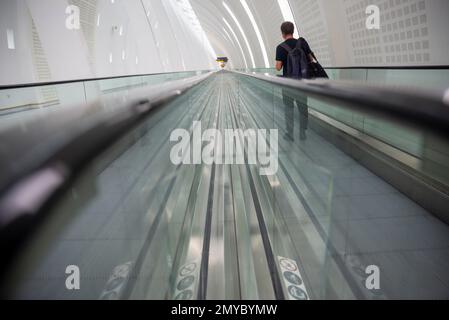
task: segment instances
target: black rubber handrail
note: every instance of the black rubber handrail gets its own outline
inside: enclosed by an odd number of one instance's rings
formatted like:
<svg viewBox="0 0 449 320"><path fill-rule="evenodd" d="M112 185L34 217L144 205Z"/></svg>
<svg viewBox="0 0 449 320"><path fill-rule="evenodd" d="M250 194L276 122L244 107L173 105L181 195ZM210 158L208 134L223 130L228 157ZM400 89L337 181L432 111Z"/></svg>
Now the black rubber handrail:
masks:
<svg viewBox="0 0 449 320"><path fill-rule="evenodd" d="M9 176L0 195L0 249L2 253L2 264L0 264L0 278L20 247L38 228L41 222L47 217L46 210L59 196L65 192L83 169L100 154L111 146L119 139L135 128L151 115L157 109L166 105L178 97L207 79L212 73L202 75L136 90L127 101L120 100L114 102L120 105L120 109L111 115L106 112L97 120L90 123L81 130L74 124L70 122L70 118L64 117L64 109L56 111L51 121L64 119L67 131L74 127L75 134L64 143L53 149L46 159L32 165L28 163L22 167L19 174ZM2 140L14 139L14 130L3 136ZM80 108L90 109L93 105L86 105ZM105 101L101 101L96 104L104 105ZM34 132L28 132L29 136Z"/></svg>
<svg viewBox="0 0 449 320"><path fill-rule="evenodd" d="M57 85L74 83L85 82L99 81L117 79L149 76L166 75L201 72L203 73L210 72L210 70L201 70L199 71L188 71L152 73L146 74L137 74L117 76L93 78L76 79L46 82L23 83L8 85L0 85L0 90L25 88ZM324 67L325 69L332 70L449 70L449 65L430 65L428 66L348 66ZM259 69L266 70L273 69L275 68L257 68L255 69L250 69L251 71ZM245 70L243 69L235 69L238 70Z"/></svg>
<svg viewBox="0 0 449 320"><path fill-rule="evenodd" d="M198 71L190 71L168 72L155 73L143 74L137 74L116 76L106 77L92 78L76 79L72 79L57 81L40 82L28 83L23 83L7 85L0 85L0 90L26 88L35 87L50 86L75 83L100 81L109 80L128 78L132 78L152 76L165 75L174 75L186 73L203 73L211 72L211 70L200 70Z"/></svg>
<svg viewBox="0 0 449 320"><path fill-rule="evenodd" d="M362 66L360 67L356 66L352 66L330 67L325 67L325 69L334 70L347 70L345 69L354 70L449 70L449 65L431 65L427 66Z"/></svg>
<svg viewBox="0 0 449 320"><path fill-rule="evenodd" d="M329 70L449 70L449 65L433 65L421 66L416 65L412 66L323 66L324 69ZM273 70L276 68L272 67L273 68L252 68L248 71L263 70ZM241 71L246 70L242 68L239 68L235 71Z"/></svg>
<svg viewBox="0 0 449 320"><path fill-rule="evenodd" d="M426 132L449 137L449 89L445 92L430 91L405 88L360 84L355 82L321 79L300 81L286 78L254 73L235 72L234 73L252 78L297 91L307 96L336 103L339 107L356 111L360 111L365 114L375 116L400 125L412 126Z"/></svg>

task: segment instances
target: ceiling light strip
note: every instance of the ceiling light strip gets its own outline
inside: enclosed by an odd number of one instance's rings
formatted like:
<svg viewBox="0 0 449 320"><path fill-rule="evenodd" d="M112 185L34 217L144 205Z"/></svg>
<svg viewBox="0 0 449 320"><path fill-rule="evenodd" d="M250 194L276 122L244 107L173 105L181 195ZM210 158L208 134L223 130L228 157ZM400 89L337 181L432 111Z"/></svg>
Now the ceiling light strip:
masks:
<svg viewBox="0 0 449 320"><path fill-rule="evenodd" d="M234 21L238 28L241 33L244 40L248 49L252 63L253 68L256 68L253 52L252 53L251 47L244 31L242 27L237 18L228 5L224 2L223 1L223 5L230 15L231 17Z"/></svg>
<svg viewBox="0 0 449 320"><path fill-rule="evenodd" d="M245 67L247 70L248 68L248 66L244 51L243 50L243 49L240 42L239 41L237 36L231 26L225 18L223 18L224 23L225 23L230 30L236 41L241 51L242 56L244 61Z"/></svg>
<svg viewBox="0 0 449 320"><path fill-rule="evenodd" d="M278 0L278 3L280 7L283 17L284 21L289 21L294 23L295 25L295 31L294 36L295 38L299 38L299 35L296 22L294 18L292 10L288 0Z"/></svg>
<svg viewBox="0 0 449 320"><path fill-rule="evenodd" d="M241 0L241 3L245 10L252 24L257 36L263 57L265 66L265 68L270 68L270 65L266 48L265 44L263 40L262 35L254 17L246 1L247 0Z"/></svg>

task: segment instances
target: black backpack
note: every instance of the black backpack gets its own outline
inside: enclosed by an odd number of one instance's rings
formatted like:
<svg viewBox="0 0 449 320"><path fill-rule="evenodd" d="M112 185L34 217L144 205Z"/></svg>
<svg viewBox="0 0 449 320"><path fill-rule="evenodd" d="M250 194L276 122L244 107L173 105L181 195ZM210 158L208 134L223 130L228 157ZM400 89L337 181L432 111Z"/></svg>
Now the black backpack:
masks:
<svg viewBox="0 0 449 320"><path fill-rule="evenodd" d="M317 62L312 62L304 51L303 46L304 38L299 38L296 45L292 50L286 43L280 45L288 52L287 61L287 66L283 66L287 68L286 77L296 79L302 79L325 78L329 78L323 67ZM317 60L314 54L312 53L314 59Z"/></svg>

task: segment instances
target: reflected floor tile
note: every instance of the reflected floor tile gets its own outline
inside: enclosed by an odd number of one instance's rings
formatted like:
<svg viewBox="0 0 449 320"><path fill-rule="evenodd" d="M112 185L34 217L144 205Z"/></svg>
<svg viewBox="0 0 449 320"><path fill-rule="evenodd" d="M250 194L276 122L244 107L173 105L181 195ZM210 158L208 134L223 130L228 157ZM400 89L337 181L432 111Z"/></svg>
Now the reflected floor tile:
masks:
<svg viewBox="0 0 449 320"><path fill-rule="evenodd" d="M449 260L448 250L438 251L406 251L353 255L345 256L346 267L350 269L355 278L358 273L362 282L366 277L366 268L371 265L379 266L380 271L380 290L374 294L383 298L392 299L449 299L449 288L442 280L440 275L441 269L448 266ZM367 298L371 298L374 293L364 287L364 292ZM427 252L432 252L434 257L432 262L425 258Z"/></svg>
<svg viewBox="0 0 449 320"><path fill-rule="evenodd" d="M402 250L410 250L440 248L438 249L449 247L449 227L443 223L424 216L416 216L412 217L402 217L359 220L350 220L346 225L336 222L332 227L339 226L335 229L335 233L340 232L344 234L347 242L348 253L361 253L378 252Z"/></svg>
<svg viewBox="0 0 449 320"><path fill-rule="evenodd" d="M332 217L337 220L347 219L351 220L393 217L418 216L416 215L424 216L428 215L427 211L398 192L393 194L381 194L352 196L338 196L333 198L332 205Z"/></svg>
<svg viewBox="0 0 449 320"><path fill-rule="evenodd" d="M353 163L350 163L344 166L331 166L328 168L331 172L334 179L341 178L367 178L365 177L371 178L376 177L373 173L358 163L354 161L351 162Z"/></svg>
<svg viewBox="0 0 449 320"><path fill-rule="evenodd" d="M102 230L106 225L108 220L113 214L92 213L90 214L83 214L73 218L69 223L65 224L64 232L63 230L62 235L62 239L67 240L92 240L97 239L101 236Z"/></svg>
<svg viewBox="0 0 449 320"><path fill-rule="evenodd" d="M365 177L363 178L350 178L348 179L338 178L334 180L334 186L335 190L341 191L341 193L349 196L354 195L362 195L381 194L398 193L398 191L390 185L380 180L380 178L374 177Z"/></svg>

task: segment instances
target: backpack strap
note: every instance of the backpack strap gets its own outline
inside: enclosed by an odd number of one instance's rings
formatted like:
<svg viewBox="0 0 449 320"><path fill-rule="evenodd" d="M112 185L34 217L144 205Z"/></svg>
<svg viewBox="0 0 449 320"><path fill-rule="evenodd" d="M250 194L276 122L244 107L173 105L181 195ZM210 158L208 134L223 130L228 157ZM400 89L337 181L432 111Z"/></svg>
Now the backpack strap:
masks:
<svg viewBox="0 0 449 320"><path fill-rule="evenodd" d="M296 44L296 48L301 49L303 49L303 45L304 37L303 39L302 37L298 39Z"/></svg>
<svg viewBox="0 0 449 320"><path fill-rule="evenodd" d="M285 49L289 54L293 49L284 42L284 44L283 42L280 46Z"/></svg>
<svg viewBox="0 0 449 320"><path fill-rule="evenodd" d="M306 40L302 37L301 37L298 39L297 46L295 47L303 49L303 45ZM315 61L319 63L319 62L315 55L313 51L311 51L311 55Z"/></svg>

